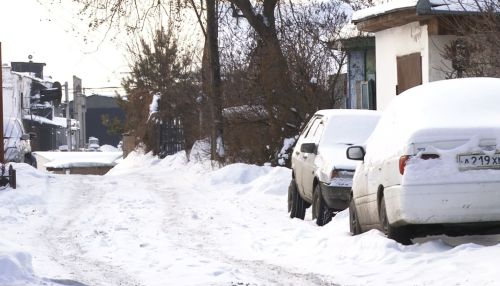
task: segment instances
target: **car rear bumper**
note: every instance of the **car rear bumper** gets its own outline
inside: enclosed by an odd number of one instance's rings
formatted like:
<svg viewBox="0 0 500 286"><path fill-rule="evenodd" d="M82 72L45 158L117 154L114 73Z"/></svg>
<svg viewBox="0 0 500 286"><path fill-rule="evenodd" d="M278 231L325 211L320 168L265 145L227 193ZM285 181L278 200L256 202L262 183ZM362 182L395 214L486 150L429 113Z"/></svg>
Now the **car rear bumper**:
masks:
<svg viewBox="0 0 500 286"><path fill-rule="evenodd" d="M420 224L450 224L500 222L500 182L490 182L486 183L464 183L448 184L396 186L387 188L384 191L388 220L393 225Z"/></svg>
<svg viewBox="0 0 500 286"><path fill-rule="evenodd" d="M340 211L346 209L349 205L351 197L351 187L347 187L333 186L322 183L321 182L320 187L322 196L326 203L329 208L334 209Z"/></svg>

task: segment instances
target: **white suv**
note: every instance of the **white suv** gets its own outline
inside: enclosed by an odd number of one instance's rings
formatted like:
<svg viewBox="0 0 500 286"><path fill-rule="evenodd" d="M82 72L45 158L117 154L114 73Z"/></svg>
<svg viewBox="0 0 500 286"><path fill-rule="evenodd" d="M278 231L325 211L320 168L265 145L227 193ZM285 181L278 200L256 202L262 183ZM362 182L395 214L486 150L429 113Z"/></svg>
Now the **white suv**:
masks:
<svg viewBox="0 0 500 286"><path fill-rule="evenodd" d="M288 192L288 209L291 218L304 219L306 209L312 205L312 216L318 225L322 226L330 221L336 212L346 209L350 203L352 179L357 162L346 159L346 149L351 145L364 143L375 127L379 118L379 112L367 110L337 110L332 109L317 111L303 130L292 153L292 178Z"/></svg>

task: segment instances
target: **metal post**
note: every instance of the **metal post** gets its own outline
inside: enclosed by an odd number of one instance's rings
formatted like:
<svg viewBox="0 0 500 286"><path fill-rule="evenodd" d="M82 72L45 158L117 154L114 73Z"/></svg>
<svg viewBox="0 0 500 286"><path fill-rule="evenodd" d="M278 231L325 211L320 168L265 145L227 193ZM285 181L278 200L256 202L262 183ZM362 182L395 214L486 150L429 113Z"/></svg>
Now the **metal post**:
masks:
<svg viewBox="0 0 500 286"><path fill-rule="evenodd" d="M1 163L5 163L4 154L4 145L3 134L4 134L3 127L3 73L2 54L2 50L1 41L0 44L0 126L2 133L1 131L0 150L0 161Z"/></svg>
<svg viewBox="0 0 500 286"><path fill-rule="evenodd" d="M68 82L66 81L64 85L65 89L65 95L66 107L66 111L67 131L67 141L68 151L72 151L72 143L71 124L70 110L69 101Z"/></svg>

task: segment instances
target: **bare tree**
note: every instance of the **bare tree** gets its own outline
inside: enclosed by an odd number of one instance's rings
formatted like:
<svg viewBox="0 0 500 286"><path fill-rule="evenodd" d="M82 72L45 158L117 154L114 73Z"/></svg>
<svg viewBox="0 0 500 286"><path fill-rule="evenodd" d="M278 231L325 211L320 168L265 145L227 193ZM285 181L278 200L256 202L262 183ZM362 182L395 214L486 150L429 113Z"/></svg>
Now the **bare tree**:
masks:
<svg viewBox="0 0 500 286"><path fill-rule="evenodd" d="M89 26L92 29L97 29L105 27L107 32L114 26L124 25L127 32L132 33L142 30L148 24L153 25L158 24L163 25L161 15L166 15L171 18L180 15L182 10L189 7L194 13L205 37L204 54L202 63L204 85L208 96L210 106L212 126L211 138L212 148L211 153L212 159L222 160L223 154L223 137L221 88L220 69L220 65L218 53L218 23L217 12L218 0L181 0L177 1L169 0L159 0L151 2L147 4L132 0L72 0L82 5L81 14L88 16L90 21Z"/></svg>
<svg viewBox="0 0 500 286"><path fill-rule="evenodd" d="M302 4L295 4L290 0L276 6L276 36L279 43L284 62L282 66L287 71L279 74L282 81L287 82L287 87L291 94L284 94L271 90L275 100L269 105L269 94L264 91L262 64L263 59L262 48L264 44L260 35L243 17L234 4L231 12L220 19L224 20L221 36L222 49L221 50L226 104L240 107L231 109L231 120L228 124L245 126L240 133L234 128L228 128L228 138L231 157L249 159L256 163L286 161L290 154L280 154L285 135L287 139L296 136L308 115L321 108L333 108L338 99L338 94L334 95L333 88L345 61L345 54L332 51L331 43L338 39L339 32L348 19L343 9L347 6L340 2L325 3L321 1L312 1ZM245 134L250 129L252 134L258 134L260 144L256 144L251 135ZM247 150L235 155L233 151L239 143L239 150ZM273 120L280 129L277 133L272 126ZM276 86L274 83L267 86L271 89ZM253 6L259 12L259 6ZM289 116L276 116L284 114ZM261 130L267 130L265 134Z"/></svg>
<svg viewBox="0 0 500 286"><path fill-rule="evenodd" d="M456 33L457 39L451 42L446 46L442 52L443 57L451 62L451 66L448 66L447 77L451 78L462 77L483 76L500 77L500 56L498 52L500 49L500 3L496 0L481 0L473 1L455 0L455 12L456 16L443 16L442 21L445 25L447 29Z"/></svg>

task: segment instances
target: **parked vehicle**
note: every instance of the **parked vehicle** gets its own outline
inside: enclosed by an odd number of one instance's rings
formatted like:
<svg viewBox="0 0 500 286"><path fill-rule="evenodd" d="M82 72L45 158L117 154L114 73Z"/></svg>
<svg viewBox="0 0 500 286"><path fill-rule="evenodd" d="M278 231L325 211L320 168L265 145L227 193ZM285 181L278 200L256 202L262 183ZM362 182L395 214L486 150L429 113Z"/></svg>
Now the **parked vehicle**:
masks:
<svg viewBox="0 0 500 286"><path fill-rule="evenodd" d="M456 235L474 233L498 232L500 224L500 107L500 79L483 78L449 80L429 83L411 89L396 97L384 112L378 125L366 144L348 148L347 158L361 161L354 175L352 188L353 196L349 207L350 215L350 230L355 235L371 229L383 230L388 237L406 244L411 243L411 237L441 233Z"/></svg>
<svg viewBox="0 0 500 286"><path fill-rule="evenodd" d="M30 140L30 135L26 133L21 121L19 119L11 117L4 117L3 124L4 146L4 156L6 162L21 162L32 163L31 147Z"/></svg>
<svg viewBox="0 0 500 286"><path fill-rule="evenodd" d="M375 111L363 110L335 110L321 110L315 113L301 133L292 154L292 178L288 192L288 209L292 218L304 219L307 208L312 205L312 215L318 225L323 225L329 222L336 213L347 208L350 200L352 178L357 162L346 159L346 148L351 145L364 143L376 125L379 118L379 113Z"/></svg>

